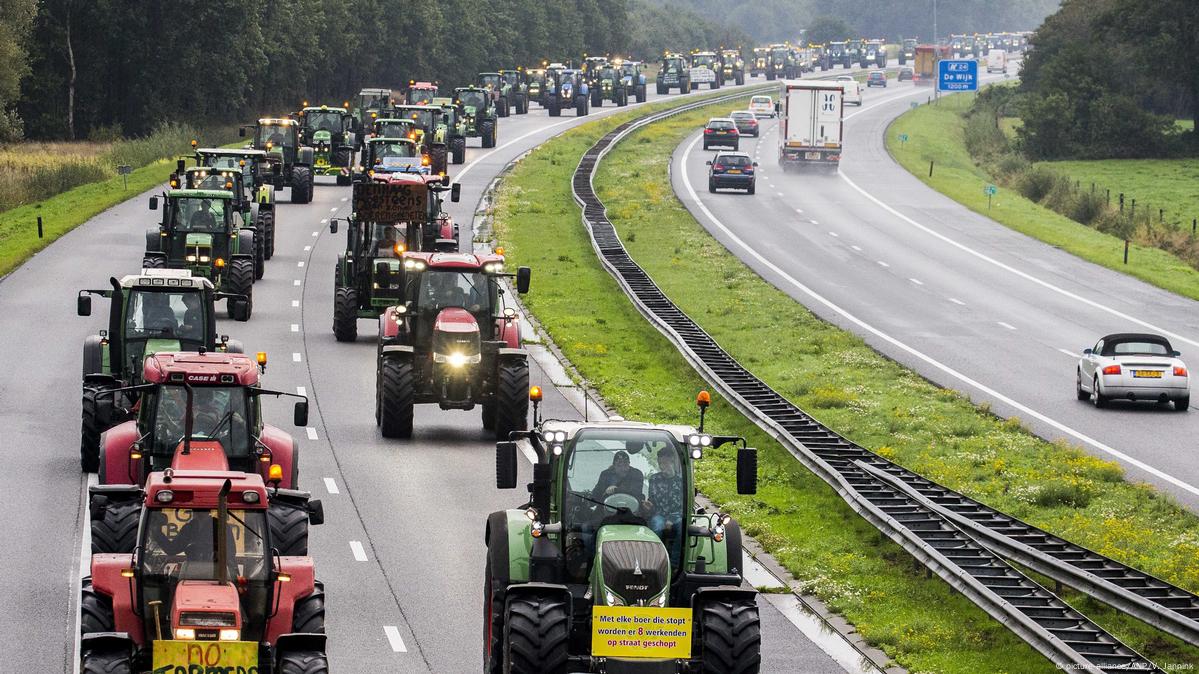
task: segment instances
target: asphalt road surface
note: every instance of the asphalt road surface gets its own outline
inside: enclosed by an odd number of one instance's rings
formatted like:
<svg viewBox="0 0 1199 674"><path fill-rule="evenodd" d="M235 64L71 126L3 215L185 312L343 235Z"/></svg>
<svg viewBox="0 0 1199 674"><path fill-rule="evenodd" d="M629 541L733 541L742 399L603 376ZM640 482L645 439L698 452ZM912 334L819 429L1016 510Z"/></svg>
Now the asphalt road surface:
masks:
<svg viewBox="0 0 1199 674"><path fill-rule="evenodd" d="M494 441L482 429L478 412L442 411L433 406L418 407L415 435L411 441L385 441L374 425L374 321L360 321L358 343L337 343L332 336L332 268L346 238L327 233L328 218L348 215L350 189L321 178L311 205L290 205L281 191L275 255L254 290L254 315L247 324L221 320L219 330L243 341L248 352L264 350L270 355L264 386L307 393L311 399L310 428L291 428L290 401L264 401L266 419L293 433L301 445L301 486L325 502L326 524L311 531L311 549L326 592L330 660L336 671L465 672L480 668L484 522L488 512L520 504L523 494L494 487ZM86 574L86 476L80 474L78 461L81 346L85 337L104 327L106 303L100 300L91 318L76 318L74 296L79 288L106 288L109 278L138 270L146 228L155 226L159 213L147 211L147 199L156 189L104 212L57 241L0 282L0 339L6 345L0 378L0 445L6 455L0 490L7 495L0 522L6 541L0 548L0 593L6 597L6 661L21 671L75 671L81 563ZM462 202L449 207L469 247L472 215L486 187L510 160L559 132L616 110L607 106L584 118L551 119L536 105L529 115L501 119L498 148L485 152L471 139L465 166L451 166L451 175L463 182ZM838 667L768 602L762 602L765 671L830 671ZM533 363L532 383L544 385L546 416L575 419L582 415ZM529 479L528 465L522 465L521 484Z"/></svg>
<svg viewBox="0 0 1199 674"><path fill-rule="evenodd" d="M997 415L1018 417L1043 438L1064 438L1098 457L1120 461L1131 479L1151 482L1193 509L1199 506L1199 466L1191 454L1199 428L1199 413L1173 411L1172 405L1114 402L1105 410L1075 399L1075 374L1080 352L1106 333L1121 332L1163 332L1194 366L1199 358L1199 304L1098 266L1013 231L935 192L890 159L883 142L888 124L914 102L925 103L931 89L893 81L888 88L866 89L862 108L846 108L845 149L839 174L784 172L777 164L778 122L763 119L761 139L742 138L742 147L760 162L756 196L730 191L708 194L706 160L714 153L703 151L697 134L686 139L674 154L674 190L703 226L762 276L824 318L863 337L870 345L941 385L990 403Z"/></svg>

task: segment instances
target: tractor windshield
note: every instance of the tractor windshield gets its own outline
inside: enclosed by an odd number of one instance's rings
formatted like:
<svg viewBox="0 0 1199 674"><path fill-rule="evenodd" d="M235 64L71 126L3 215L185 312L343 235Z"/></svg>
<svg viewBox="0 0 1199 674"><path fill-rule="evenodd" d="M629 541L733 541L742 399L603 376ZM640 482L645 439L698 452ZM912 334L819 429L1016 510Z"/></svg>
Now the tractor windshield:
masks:
<svg viewBox="0 0 1199 674"><path fill-rule="evenodd" d="M377 137L386 138L409 138L409 134L413 133L416 124L411 120L387 120L385 121L376 121L374 132Z"/></svg>
<svg viewBox="0 0 1199 674"><path fill-rule="evenodd" d="M711 67L715 61L715 57L712 55L695 55L692 60L693 67Z"/></svg>
<svg viewBox="0 0 1199 674"><path fill-rule="evenodd" d="M504 82L512 86L518 86L520 83L520 71L508 71L501 74Z"/></svg>
<svg viewBox="0 0 1199 674"><path fill-rule="evenodd" d="M240 173L236 176L232 175L229 171L221 172L214 172L198 174L193 173L190 187L194 189L217 190L229 190L231 191L236 189ZM240 172L240 166L236 169Z"/></svg>
<svg viewBox="0 0 1199 674"><path fill-rule="evenodd" d="M498 303L494 294L495 287L483 273L453 269L429 269L421 274L415 297L416 307L431 322L442 309L455 307L467 309L481 323L494 317L492 310Z"/></svg>
<svg viewBox="0 0 1199 674"><path fill-rule="evenodd" d="M503 82L502 76L498 74L481 74L479 77L480 86L490 89L497 89L501 87Z"/></svg>
<svg viewBox="0 0 1199 674"><path fill-rule="evenodd" d="M270 612L270 559L266 515L262 510L228 510L222 528L216 509L154 508L146 513L141 532L142 539L139 557L142 612L150 634L173 635L171 621L174 596L189 580L200 586L221 579L222 575L236 585L240 608L243 612L241 640L256 641L262 637L262 629ZM223 528L225 539L225 574L217 567L218 541ZM159 623L156 630L152 625L156 615Z"/></svg>
<svg viewBox="0 0 1199 674"><path fill-rule="evenodd" d="M405 242L404 234L400 226L390 223L374 223L370 225L367 253L376 258L401 258L402 251L396 248Z"/></svg>
<svg viewBox="0 0 1199 674"><path fill-rule="evenodd" d="M663 70L677 70L684 67L683 58L673 57L665 59L663 66Z"/></svg>
<svg viewBox="0 0 1199 674"><path fill-rule="evenodd" d="M245 388L240 386L193 386L193 421L192 442L218 441L229 459L249 457L252 446L250 434L254 429L256 399L247 396ZM185 435L187 400L186 390L181 385L163 385L156 391L143 397L142 410L149 442L148 451L154 464L158 463L154 458L165 459L161 465L151 465L152 471L167 467Z"/></svg>
<svg viewBox="0 0 1199 674"><path fill-rule="evenodd" d="M327 131L333 133L342 131L342 116L340 112L330 111L309 111L304 114L305 124L306 128L312 131Z"/></svg>
<svg viewBox="0 0 1199 674"><path fill-rule="evenodd" d="M125 318L125 342L137 340L166 339L203 344L208 318L201 291L186 291L150 290L134 289L129 292ZM137 362L140 363L140 353Z"/></svg>
<svg viewBox="0 0 1199 674"><path fill-rule="evenodd" d="M295 148L297 143L294 126L280 124L262 124L257 127L255 141L255 147L264 147L269 142L274 148Z"/></svg>
<svg viewBox="0 0 1199 674"><path fill-rule="evenodd" d="M602 80L613 80L617 78L616 72L613 68L609 66L605 66L599 70L598 77Z"/></svg>
<svg viewBox="0 0 1199 674"><path fill-rule="evenodd" d="M584 429L577 434L568 453L564 473L562 500L565 543L568 572L576 579L585 579L590 571L589 564L594 554L595 532L610 518L633 518L641 520L655 532L666 546L675 565L679 564L685 534L684 519L689 501L680 445L668 431L647 429Z"/></svg>
<svg viewBox="0 0 1199 674"><path fill-rule="evenodd" d="M438 95L437 89L423 88L415 88L408 91L408 103L412 105L425 105L431 103L434 98Z"/></svg>
<svg viewBox="0 0 1199 674"><path fill-rule="evenodd" d="M177 230L187 232L215 233L225 231L227 221L226 212L226 200L200 197L180 197L171 199L172 216L171 221Z"/></svg>
<svg viewBox="0 0 1199 674"><path fill-rule="evenodd" d="M426 131L433 129L435 122L435 109L428 107L416 109L405 109L402 113L404 119L409 120L417 127Z"/></svg>
<svg viewBox="0 0 1199 674"><path fill-rule="evenodd" d="M634 64L624 64L621 68L622 75L629 77L636 77L639 73L638 66Z"/></svg>
<svg viewBox="0 0 1199 674"><path fill-rule="evenodd" d="M370 143L371 167L377 170L397 170L420 166L422 161L415 144L410 141L401 141L383 140Z"/></svg>
<svg viewBox="0 0 1199 674"><path fill-rule="evenodd" d="M479 91L463 91L459 92L458 99L459 104L466 107L471 107L477 110L482 110L485 106L486 96L485 92Z"/></svg>

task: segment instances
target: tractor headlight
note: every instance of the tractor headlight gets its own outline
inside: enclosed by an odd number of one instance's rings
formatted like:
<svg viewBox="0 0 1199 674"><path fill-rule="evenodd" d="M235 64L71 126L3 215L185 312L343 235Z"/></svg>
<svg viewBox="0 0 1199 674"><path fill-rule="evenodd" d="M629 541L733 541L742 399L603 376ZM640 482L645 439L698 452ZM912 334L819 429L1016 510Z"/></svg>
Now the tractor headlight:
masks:
<svg viewBox="0 0 1199 674"><path fill-rule="evenodd" d="M174 635L176 640L195 640L195 629L191 628L175 628Z"/></svg>
<svg viewBox="0 0 1199 674"><path fill-rule="evenodd" d="M200 256L199 257L199 262L203 263L207 263L211 260L209 256L202 255Z"/></svg>
<svg viewBox="0 0 1199 674"><path fill-rule="evenodd" d="M453 368L460 368L470 364L478 364L481 360L481 354L476 354L469 356L460 352L453 352L449 354L443 354L434 352L433 359L435 363L446 364Z"/></svg>
<svg viewBox="0 0 1199 674"><path fill-rule="evenodd" d="M185 260L189 263L195 263L197 260L197 256L195 255L186 255Z"/></svg>
<svg viewBox="0 0 1199 674"><path fill-rule="evenodd" d="M238 641L240 638L240 630L236 629L221 629L219 633L219 640L224 641Z"/></svg>

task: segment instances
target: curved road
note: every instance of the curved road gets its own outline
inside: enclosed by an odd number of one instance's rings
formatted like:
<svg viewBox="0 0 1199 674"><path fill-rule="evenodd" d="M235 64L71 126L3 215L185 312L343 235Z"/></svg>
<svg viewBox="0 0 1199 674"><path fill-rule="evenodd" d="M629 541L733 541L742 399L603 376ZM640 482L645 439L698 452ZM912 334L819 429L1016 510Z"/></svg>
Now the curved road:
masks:
<svg viewBox="0 0 1199 674"><path fill-rule="evenodd" d="M1199 304L1090 263L1011 230L940 195L895 163L884 148L886 126L916 101L923 103L930 89L892 82L888 88L866 90L862 108L846 108L845 149L839 175L781 171L777 164L778 123L764 119L761 139L742 139L743 147L760 162L757 194L707 191L707 154L698 144L698 134L686 139L674 154L672 172L675 192L703 226L758 273L823 318L863 337L871 346L943 386L960 390L1003 416L1018 416L1043 438L1063 438L1100 457L1120 461L1130 478L1152 482L1194 509L1199 505L1199 467L1188 450L1199 431L1199 414L1173 412L1172 407L1117 402L1102 411L1074 398L1075 370L1080 352L1108 332L1164 332L1194 365L1199 359Z"/></svg>
<svg viewBox="0 0 1199 674"><path fill-rule="evenodd" d="M281 204L275 257L254 289L254 316L248 323L220 322L219 329L243 341L248 351L267 350L270 359L264 385L311 396L311 428L291 428L288 401L265 401L265 416L298 438L303 456L301 486L325 502L326 524L312 530L311 549L327 591L330 660L339 671L466 672L480 667L483 527L487 513L520 503L521 493L494 488L494 441L482 430L478 412L444 411L421 405L412 441L383 441L372 421L374 375L373 322L362 320L357 344L336 343L331 332L333 288L329 276L345 236L328 234L327 219L348 214L349 189L321 183L310 205ZM109 276L131 273L140 262L144 229L157 221L145 204L153 190L105 212L63 237L0 282L0 339L6 346L0 377L0 441L6 463L0 482L8 506L0 514L6 544L0 548L0 595L8 597L7 662L41 665L41 671L75 671L80 567L86 563L86 478L78 470L80 348L86 335L104 327L104 302L86 320L73 315L76 289L105 287ZM462 203L448 205L469 247L472 216L488 184L517 156L572 126L617 111L607 106L584 118L551 119L536 105L530 114L501 119L498 148L483 152L472 139L464 166L451 167L451 174L463 183ZM836 667L831 658L802 636L784 614L763 599L765 671L827 671ZM578 392L555 389L550 376L534 362L531 379L546 388L545 413L552 418L580 418ZM522 465L522 483L528 480L528 465Z"/></svg>

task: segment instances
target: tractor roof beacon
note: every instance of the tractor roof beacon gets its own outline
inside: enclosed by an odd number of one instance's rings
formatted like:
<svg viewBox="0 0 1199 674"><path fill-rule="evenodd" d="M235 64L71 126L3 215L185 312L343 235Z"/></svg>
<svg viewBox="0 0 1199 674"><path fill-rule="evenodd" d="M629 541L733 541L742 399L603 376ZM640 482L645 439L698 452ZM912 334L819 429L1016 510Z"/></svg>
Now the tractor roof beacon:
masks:
<svg viewBox="0 0 1199 674"><path fill-rule="evenodd" d="M129 515L135 522L135 542L130 552L94 554L81 591L80 672L193 672L189 653L198 648L223 671L327 672L323 584L316 579L313 559L304 551L288 551L280 527L290 523L272 515L282 508L308 525L323 522L323 507L304 493L277 489L275 468L267 482L258 474L208 468L199 470L170 469L150 474L144 487L93 487L90 491L90 517L101 520L121 490L138 506Z"/></svg>
<svg viewBox="0 0 1199 674"><path fill-rule="evenodd" d="M511 489L517 486L518 441L528 441L536 455L528 503L518 508L492 513L487 520L483 621L485 670L489 673L508 672L620 671L756 673L760 668L760 629L755 590L744 582L741 536L737 522L724 513L709 513L695 506L694 463L727 443L738 443L736 483L739 494L756 493L757 453L740 437L706 435L702 416L711 398L700 392L700 428L632 422L617 418L601 422L542 421L538 417L539 387L529 390L534 406L534 429L510 434L510 440L497 443L497 487ZM620 633L632 639L638 630L618 631L624 625L656 630L669 625L667 633L654 634L652 647L631 648L603 635Z"/></svg>
<svg viewBox="0 0 1199 674"><path fill-rule="evenodd" d="M242 351L241 343L217 334L213 301L220 296L206 277L192 277L188 270L147 269L138 274L110 279L110 289L80 289L77 299L78 316L91 316L93 294L110 300L108 327L84 339L82 378L81 467L86 472L98 471L101 433L129 417L123 410L133 407L138 399L138 391L105 393L142 383L142 362L145 357L158 352L199 351L203 349L233 352Z"/></svg>
<svg viewBox="0 0 1199 674"><path fill-rule="evenodd" d="M502 438L527 426L528 355L523 346L516 309L507 302L501 279L515 276L516 293L523 294L529 291L530 269L522 266L515 274L506 273L501 249L494 254L407 252L402 257L402 267L397 277L398 300L379 317L377 368L376 420L385 438L406 438L412 436L414 404L436 403L443 409L471 410L477 405L482 406L482 426Z"/></svg>

